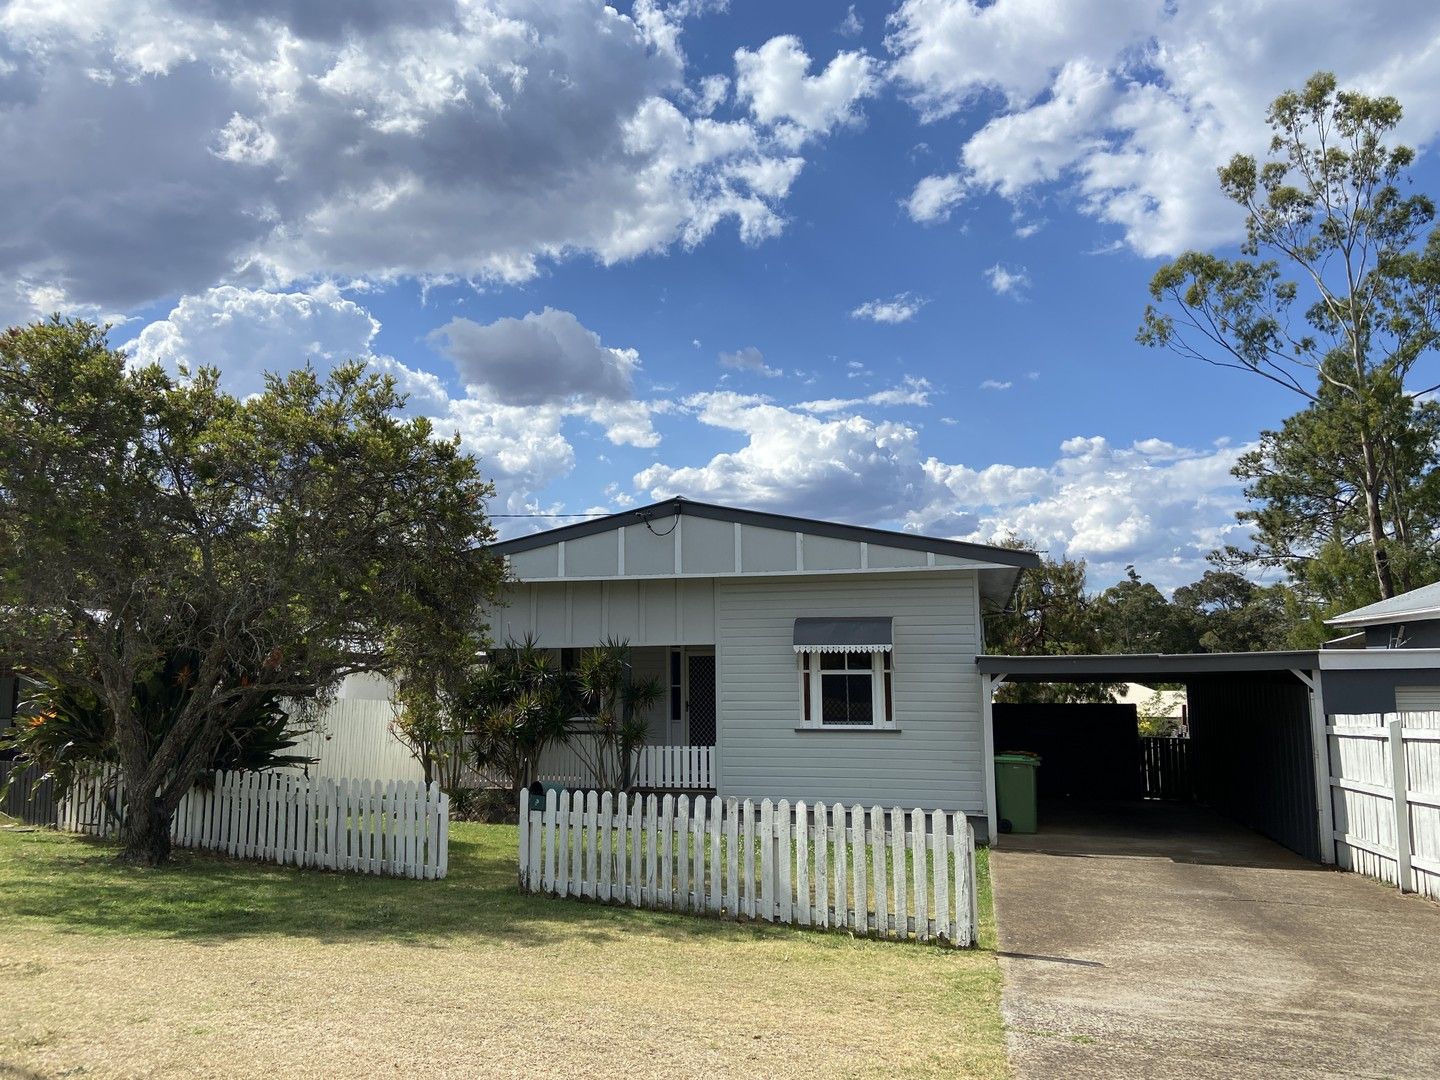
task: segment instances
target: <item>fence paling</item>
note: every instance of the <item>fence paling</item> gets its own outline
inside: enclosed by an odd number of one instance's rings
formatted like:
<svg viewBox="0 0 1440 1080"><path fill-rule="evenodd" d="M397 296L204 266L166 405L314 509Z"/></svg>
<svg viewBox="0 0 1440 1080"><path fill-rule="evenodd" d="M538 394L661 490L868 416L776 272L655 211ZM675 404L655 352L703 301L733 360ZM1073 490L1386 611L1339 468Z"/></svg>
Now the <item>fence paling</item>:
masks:
<svg viewBox="0 0 1440 1080"><path fill-rule="evenodd" d="M1143 795L1148 798L1184 801L1194 797L1190 755L1191 741L1184 737L1156 736L1141 736L1140 741L1141 756L1140 765Z"/></svg>
<svg viewBox="0 0 1440 1080"><path fill-rule="evenodd" d="M532 811L523 797L519 808L521 889L561 897L582 897L642 907L710 913L732 918L849 929L863 935L973 945L977 923L974 834L963 813L855 807L762 802L650 795L634 801L593 792L549 792L543 809Z"/></svg>

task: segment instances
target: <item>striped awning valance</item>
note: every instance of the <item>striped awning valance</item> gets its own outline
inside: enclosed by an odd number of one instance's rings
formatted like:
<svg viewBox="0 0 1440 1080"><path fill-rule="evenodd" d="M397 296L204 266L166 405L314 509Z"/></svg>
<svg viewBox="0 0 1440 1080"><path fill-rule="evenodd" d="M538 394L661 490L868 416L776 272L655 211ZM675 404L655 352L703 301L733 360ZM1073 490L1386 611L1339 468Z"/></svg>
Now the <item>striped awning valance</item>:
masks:
<svg viewBox="0 0 1440 1080"><path fill-rule="evenodd" d="M809 617L795 619L793 642L795 652L888 652L892 650L892 619L888 617L844 617L824 618Z"/></svg>

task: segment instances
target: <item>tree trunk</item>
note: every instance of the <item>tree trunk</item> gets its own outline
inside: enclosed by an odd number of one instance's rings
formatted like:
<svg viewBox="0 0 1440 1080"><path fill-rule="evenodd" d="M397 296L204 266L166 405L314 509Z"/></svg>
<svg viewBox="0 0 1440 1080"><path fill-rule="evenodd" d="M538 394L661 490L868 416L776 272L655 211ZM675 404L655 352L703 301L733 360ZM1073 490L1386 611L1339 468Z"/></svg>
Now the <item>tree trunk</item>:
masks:
<svg viewBox="0 0 1440 1080"><path fill-rule="evenodd" d="M156 867L168 861L171 853L171 813L160 799L129 801L121 834L121 861L137 866Z"/></svg>
<svg viewBox="0 0 1440 1080"><path fill-rule="evenodd" d="M1382 600L1395 596L1395 588L1386 545L1380 496L1380 484L1373 445L1369 432L1362 428L1360 435L1361 450L1364 467L1364 492L1367 515L1367 523L1372 552L1372 558Z"/></svg>

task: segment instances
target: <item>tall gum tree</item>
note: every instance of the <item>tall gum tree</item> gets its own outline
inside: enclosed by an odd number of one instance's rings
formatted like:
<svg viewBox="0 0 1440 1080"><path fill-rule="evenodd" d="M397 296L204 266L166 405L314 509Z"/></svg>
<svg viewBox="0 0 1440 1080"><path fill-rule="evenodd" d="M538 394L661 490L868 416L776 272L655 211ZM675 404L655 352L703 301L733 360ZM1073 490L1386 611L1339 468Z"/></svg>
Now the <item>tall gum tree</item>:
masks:
<svg viewBox="0 0 1440 1080"><path fill-rule="evenodd" d="M438 439L426 419L406 415L392 381L347 364L323 379L310 368L267 378L264 393L242 402L221 390L214 369L175 379L155 367L132 370L95 325L56 319L0 333L0 656L57 684L83 688L103 702L124 792L122 857L149 866L167 860L172 815L236 720L268 697L315 702L353 672L392 674L472 653L482 607L495 599L504 571L484 550L492 535L484 508L491 489L455 439ZM134 687L179 651L193 656L182 703L164 724L147 723Z"/></svg>
<svg viewBox="0 0 1440 1080"><path fill-rule="evenodd" d="M1338 478L1355 492L1371 569L1381 598L1397 592L1392 548L1403 548L1413 540L1393 524L1406 486L1393 482L1394 458L1384 427L1395 414L1396 387L1406 409L1435 387L1418 369L1440 342L1440 233L1430 228L1436 208L1425 194L1404 195L1399 186L1415 155L1410 148L1383 143L1401 119L1401 106L1393 97L1371 97L1337 89L1333 74L1313 75L1302 89L1277 96L1266 115L1273 133L1269 161L1239 154L1218 171L1222 190L1246 212L1246 238L1236 259L1192 251L1161 267L1153 277L1139 341L1213 364L1255 374L1299 395L1343 428L1355 446L1351 476Z"/></svg>

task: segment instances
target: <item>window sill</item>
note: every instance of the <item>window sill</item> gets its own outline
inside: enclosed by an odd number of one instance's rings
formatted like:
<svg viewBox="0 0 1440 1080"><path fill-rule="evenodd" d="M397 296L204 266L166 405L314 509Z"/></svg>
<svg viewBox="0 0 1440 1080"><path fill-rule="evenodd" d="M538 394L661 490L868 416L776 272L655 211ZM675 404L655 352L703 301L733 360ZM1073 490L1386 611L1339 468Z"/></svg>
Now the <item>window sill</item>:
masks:
<svg viewBox="0 0 1440 1080"><path fill-rule="evenodd" d="M851 726L832 725L830 726L798 726L793 729L798 733L820 733L824 734L843 733L886 734L899 734L902 729L897 726L880 727L872 726L855 725Z"/></svg>

